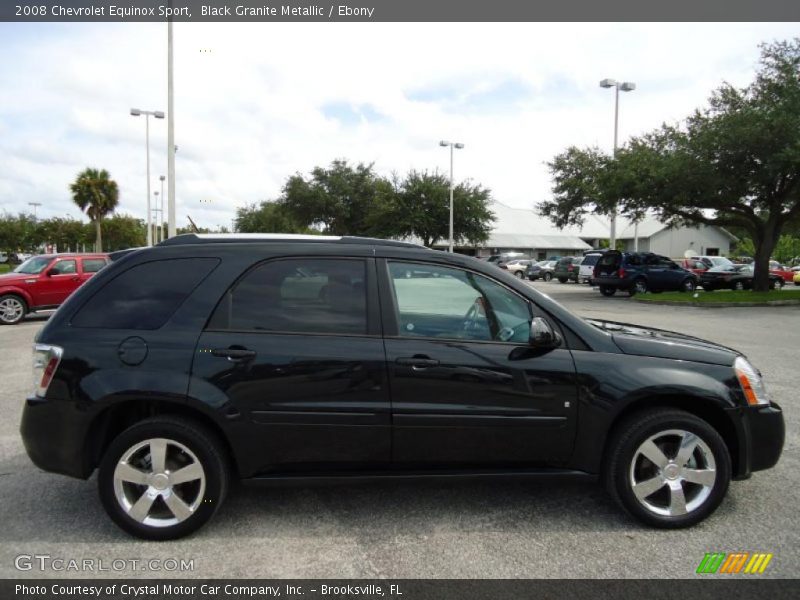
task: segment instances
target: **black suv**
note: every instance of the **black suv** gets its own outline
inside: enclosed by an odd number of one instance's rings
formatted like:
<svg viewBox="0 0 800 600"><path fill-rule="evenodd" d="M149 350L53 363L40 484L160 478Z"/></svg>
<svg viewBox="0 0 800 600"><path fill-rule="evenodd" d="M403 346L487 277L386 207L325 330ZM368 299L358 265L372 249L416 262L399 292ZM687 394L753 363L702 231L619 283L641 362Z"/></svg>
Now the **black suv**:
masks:
<svg viewBox="0 0 800 600"><path fill-rule="evenodd" d="M698 284L698 277L690 271L681 267L669 258L651 253L637 253L614 251L607 251L597 262L594 268L593 283L599 286L600 292L605 296L613 296L619 288L632 296L638 293L669 291L694 292Z"/></svg>
<svg viewBox="0 0 800 600"><path fill-rule="evenodd" d="M710 515L723 499L730 481L777 464L784 441L782 410L770 400L758 371L737 351L676 333L579 318L529 285L483 261L402 243L357 238L183 235L151 248L115 255L114 262L71 296L37 335L34 348L36 388L25 403L21 431L29 457L44 470L87 479L97 468L100 499L112 519L125 530L142 538L169 539L188 534L207 522L222 505L231 478L268 482L433 476L600 477L611 495L632 514L649 525L672 528L691 525Z"/></svg>

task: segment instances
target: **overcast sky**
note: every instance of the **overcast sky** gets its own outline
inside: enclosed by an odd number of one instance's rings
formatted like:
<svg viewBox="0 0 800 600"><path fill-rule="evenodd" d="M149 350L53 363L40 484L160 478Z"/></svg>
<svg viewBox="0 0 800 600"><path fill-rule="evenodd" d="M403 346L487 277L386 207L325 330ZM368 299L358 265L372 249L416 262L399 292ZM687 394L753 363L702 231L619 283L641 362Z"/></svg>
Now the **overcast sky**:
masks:
<svg viewBox="0 0 800 600"><path fill-rule="evenodd" d="M603 77L634 81L638 89L620 97L620 140L682 118L704 103L710 91L725 80L740 86L752 80L760 42L797 36L797 24L386 24L301 23L215 24L179 23L175 26L177 225L187 225L187 213L201 226L229 225L238 206L277 197L287 176L339 158L374 163L379 174L404 173L411 168L448 171L449 155L437 142L443 138L467 144L456 156L455 179L470 178L492 189L494 198L514 207L530 207L551 193L545 162L569 145L597 145L610 150L613 137L613 92L597 86ZM166 24L10 24L0 25L0 212L31 212L30 202L40 202L39 216L81 216L69 197L68 184L87 166L107 169L120 186L120 212L145 218L145 120L128 115L130 107L166 111ZM151 173L154 190L159 188L158 176L166 173L166 121L151 121Z"/></svg>

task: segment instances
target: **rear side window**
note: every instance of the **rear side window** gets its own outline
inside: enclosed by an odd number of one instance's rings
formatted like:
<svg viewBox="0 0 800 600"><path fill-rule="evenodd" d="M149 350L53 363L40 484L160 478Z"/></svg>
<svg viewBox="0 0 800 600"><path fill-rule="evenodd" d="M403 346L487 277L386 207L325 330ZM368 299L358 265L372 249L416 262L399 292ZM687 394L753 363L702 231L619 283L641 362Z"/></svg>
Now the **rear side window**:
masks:
<svg viewBox="0 0 800 600"><path fill-rule="evenodd" d="M589 254L584 257L581 264L584 266L594 266L598 262L602 255L600 254Z"/></svg>
<svg viewBox="0 0 800 600"><path fill-rule="evenodd" d="M76 327L118 329L153 330L162 327L195 288L214 268L220 261L215 258L187 258L155 261L139 264L122 273L107 283L84 304L73 318L71 324Z"/></svg>
<svg viewBox="0 0 800 600"><path fill-rule="evenodd" d="M106 261L103 259L83 259L83 273L94 273L99 271L106 265Z"/></svg>
<svg viewBox="0 0 800 600"><path fill-rule="evenodd" d="M245 275L222 299L209 324L209 329L224 329L292 333L367 334L367 306L364 261L356 259L334 259L304 258L271 261L258 266Z"/></svg>

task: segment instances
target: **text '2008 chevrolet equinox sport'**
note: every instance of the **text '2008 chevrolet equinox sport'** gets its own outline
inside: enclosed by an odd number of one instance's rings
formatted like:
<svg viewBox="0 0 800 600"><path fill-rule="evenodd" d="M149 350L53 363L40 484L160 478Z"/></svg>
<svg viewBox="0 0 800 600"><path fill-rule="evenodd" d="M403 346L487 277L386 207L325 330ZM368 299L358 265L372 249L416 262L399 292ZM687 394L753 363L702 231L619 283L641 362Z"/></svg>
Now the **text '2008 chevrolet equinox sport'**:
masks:
<svg viewBox="0 0 800 600"><path fill-rule="evenodd" d="M41 469L86 479L98 468L99 495L110 517L125 530L143 538L171 540L197 530L221 507L231 477L261 481L429 476L598 477L621 506L648 525L671 528L693 525L715 511L731 481L777 464L782 449L785 429L781 409L770 400L758 370L735 350L680 334L617 323L583 320L516 278L478 260L398 242L317 236L215 236L183 235L152 248L125 253L76 292L51 318L34 341L35 391L26 401L21 429L28 455Z"/></svg>

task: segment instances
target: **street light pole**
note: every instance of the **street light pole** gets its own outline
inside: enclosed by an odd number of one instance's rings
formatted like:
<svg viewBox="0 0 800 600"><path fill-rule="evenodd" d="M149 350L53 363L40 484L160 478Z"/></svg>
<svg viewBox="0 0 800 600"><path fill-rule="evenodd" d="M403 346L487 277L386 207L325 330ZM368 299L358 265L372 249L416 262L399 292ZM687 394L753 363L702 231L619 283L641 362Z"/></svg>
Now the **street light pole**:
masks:
<svg viewBox="0 0 800 600"><path fill-rule="evenodd" d="M165 240L163 224L164 212L164 186L165 176L161 175L159 178L161 183L160 206L160 213L161 221L159 222L161 242Z"/></svg>
<svg viewBox="0 0 800 600"><path fill-rule="evenodd" d="M173 63L173 24L171 16L168 21L168 80L167 84L168 104L168 133L167 146L168 168L167 174L168 178L168 235L170 238L176 235L175 178L175 151L174 128L175 124L174 111L174 86ZM168 3L171 7L172 2Z"/></svg>
<svg viewBox="0 0 800 600"><path fill-rule="evenodd" d="M619 94L620 90L626 92L636 90L636 84L632 82L617 82L616 80L607 78L600 81L600 87L607 88L615 87L615 93L614 129L613 156L616 157L618 146L618 125L619 103ZM610 249L616 249L616 222L617 212L615 206L612 211L610 222L610 238L609 245Z"/></svg>
<svg viewBox="0 0 800 600"><path fill-rule="evenodd" d="M154 241L155 244L158 244L160 240L160 235L159 214L160 210L159 206L159 191L156 190L154 193L155 200L154 201L153 213L156 215L153 229Z"/></svg>
<svg viewBox="0 0 800 600"><path fill-rule="evenodd" d="M159 119L163 119L165 114L161 111L149 111L132 108L130 114L136 117L144 115L146 123L146 166L147 188L147 246L153 246L152 231L151 199L150 182L150 164L149 141L149 117L152 116Z"/></svg>
<svg viewBox="0 0 800 600"><path fill-rule="evenodd" d="M442 147L450 147L450 165L449 188L449 252L453 254L454 248L454 186L453 171L454 149L464 149L464 143L452 142L442 140L439 145Z"/></svg>
<svg viewBox="0 0 800 600"><path fill-rule="evenodd" d="M33 212L34 222L37 222L37 207L41 206L41 203L37 202L28 202L28 205L33 207Z"/></svg>

